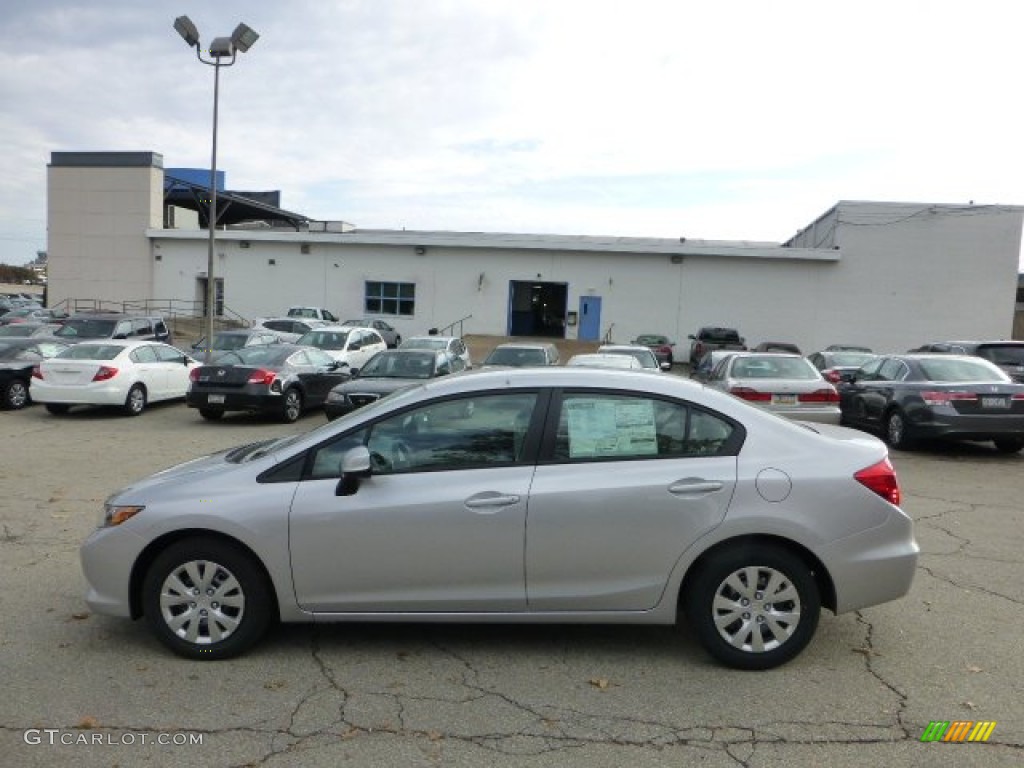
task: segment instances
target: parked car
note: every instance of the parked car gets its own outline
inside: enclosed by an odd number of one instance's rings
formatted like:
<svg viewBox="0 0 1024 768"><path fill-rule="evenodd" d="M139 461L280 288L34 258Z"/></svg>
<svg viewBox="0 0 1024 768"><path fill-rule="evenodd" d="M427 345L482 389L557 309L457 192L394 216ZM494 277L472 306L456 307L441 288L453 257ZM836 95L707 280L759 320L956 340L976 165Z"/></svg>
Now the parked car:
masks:
<svg viewBox="0 0 1024 768"><path fill-rule="evenodd" d="M674 342L670 341L667 336L656 334L640 334L630 342L630 345L637 346L646 346L651 350L660 364L668 364L669 369L674 363Z"/></svg>
<svg viewBox="0 0 1024 768"><path fill-rule="evenodd" d="M109 339L101 341L83 341L38 364L34 370L30 388L31 399L45 404L51 414L64 414L74 405L117 406L128 416L138 416L150 402L183 398L188 387L190 371L198 365L196 361L176 348L160 342Z"/></svg>
<svg viewBox="0 0 1024 768"><path fill-rule="evenodd" d="M921 439L991 440L999 452L1015 453L1024 448L1024 384L1014 383L1007 374L994 364L979 357L941 354L905 354L883 356L871 361L839 386L843 423L881 433L893 448L908 449Z"/></svg>
<svg viewBox="0 0 1024 768"><path fill-rule="evenodd" d="M350 373L356 372L375 355L386 350L387 345L376 331L366 328L336 326L326 326L313 330L296 340L296 344L314 347L323 351L337 361Z"/></svg>
<svg viewBox="0 0 1024 768"><path fill-rule="evenodd" d="M169 345L173 343L172 333L161 315L131 315L115 313L90 313L76 313L63 321L61 328L54 332L54 336L71 343L77 343L81 341L102 339L159 341Z"/></svg>
<svg viewBox="0 0 1024 768"><path fill-rule="evenodd" d="M49 336L62 326L56 323L26 322L21 323L14 323L0 326L0 338L24 338L38 336Z"/></svg>
<svg viewBox="0 0 1024 768"><path fill-rule="evenodd" d="M570 357L564 365L572 367L594 367L627 370L643 370L640 362L632 356L626 355L595 353L582 353ZM660 368L654 368L655 371L660 371Z"/></svg>
<svg viewBox="0 0 1024 768"><path fill-rule="evenodd" d="M932 342L910 351L917 352L970 355L983 358L997 365L1016 382L1024 383L1024 341L994 340L990 341L958 341Z"/></svg>
<svg viewBox="0 0 1024 768"><path fill-rule="evenodd" d="M293 306L288 309L286 316L293 318L300 318L321 320L325 323L336 324L339 322L337 316L329 310L319 307Z"/></svg>
<svg viewBox="0 0 1024 768"><path fill-rule="evenodd" d="M600 346L597 351L599 354L628 356L633 358L639 363L641 368L653 370L669 370L672 366L668 361L660 362L650 347L639 345L616 345L606 344Z"/></svg>
<svg viewBox="0 0 1024 768"><path fill-rule="evenodd" d="M714 369L725 357L736 353L736 350L720 348L710 350L704 354L692 370L690 377L699 381L706 382Z"/></svg>
<svg viewBox="0 0 1024 768"><path fill-rule="evenodd" d="M768 341L760 343L751 350L757 352L780 352L790 354L802 355L800 348L796 344L788 342Z"/></svg>
<svg viewBox="0 0 1024 768"><path fill-rule="evenodd" d="M213 336L213 343L211 348L214 354L225 351L229 351L245 347L282 343L282 339L275 332L258 329L251 328L247 329L228 330L216 332ZM205 335L192 345L191 349L198 355L205 355L208 349Z"/></svg>
<svg viewBox="0 0 1024 768"><path fill-rule="evenodd" d="M722 664L745 669L768 669L798 656L815 634L821 607L842 614L899 598L910 589L919 554L910 517L900 509L900 486L881 440L839 427L797 425L682 378L625 371L550 367L494 370L446 377L404 389L311 432L253 443L185 463L132 484L106 499L102 524L80 547L89 605L95 613L144 619L156 637L172 651L192 660L218 660L251 649L274 621L475 621L672 624L685 615L701 645Z"/></svg>
<svg viewBox="0 0 1024 768"><path fill-rule="evenodd" d="M31 403L30 384L34 367L41 361L52 357L67 349L68 345L58 341L27 338L2 338L0 342L0 407L11 410L18 410Z"/></svg>
<svg viewBox="0 0 1024 768"><path fill-rule="evenodd" d="M870 352L843 350L833 350L827 349L821 352L815 352L808 356L808 360L815 366L830 383L837 384L843 377L852 374L878 356Z"/></svg>
<svg viewBox="0 0 1024 768"><path fill-rule="evenodd" d="M364 318L362 319L351 319L344 321L341 325L349 327L370 328L376 331L384 340L388 348L395 348L402 344L402 338L398 331L384 320L371 318Z"/></svg>
<svg viewBox="0 0 1024 768"><path fill-rule="evenodd" d="M295 343L302 336L314 329L326 326L327 322L316 319L300 319L299 318L259 318L253 322L252 328L273 333L286 343Z"/></svg>
<svg viewBox="0 0 1024 768"><path fill-rule="evenodd" d="M11 324L30 322L49 323L68 318L68 313L59 309L50 309L39 307L23 307L11 310L0 317L0 326Z"/></svg>
<svg viewBox="0 0 1024 768"><path fill-rule="evenodd" d="M724 358L713 371L706 382L708 386L724 391L764 409L791 419L837 425L840 420L839 396L836 390L809 361L800 356L781 353L736 352Z"/></svg>
<svg viewBox="0 0 1024 768"><path fill-rule="evenodd" d="M553 343L541 342L536 343L526 342L511 342L500 344L489 353L482 364L484 366L529 367L538 366L553 366L558 365L560 357L557 347Z"/></svg>
<svg viewBox="0 0 1024 768"><path fill-rule="evenodd" d="M383 351L373 356L352 379L334 386L328 394L324 407L327 418L332 420L373 402L406 386L453 373L463 369L461 360L453 357L445 350L396 349Z"/></svg>
<svg viewBox="0 0 1024 768"><path fill-rule="evenodd" d="M198 367L191 373L185 404L196 409L205 420L218 420L228 411L257 412L276 416L286 423L296 422L304 411L322 406L331 388L349 377L347 370L342 370L340 364L324 352L311 347L288 344L249 346L219 354L211 364Z"/></svg>
<svg viewBox="0 0 1024 768"><path fill-rule="evenodd" d="M469 349L461 337L453 336L427 335L407 338L400 343L399 348L404 349L430 349L447 351L453 357L461 360L464 369L472 369L472 363Z"/></svg>
<svg viewBox="0 0 1024 768"><path fill-rule="evenodd" d="M696 334L688 335L691 342L689 354L689 364L694 367L706 353L714 349L726 349L736 351L743 351L747 349L744 338L740 336L737 330L732 328L713 326L701 327Z"/></svg>

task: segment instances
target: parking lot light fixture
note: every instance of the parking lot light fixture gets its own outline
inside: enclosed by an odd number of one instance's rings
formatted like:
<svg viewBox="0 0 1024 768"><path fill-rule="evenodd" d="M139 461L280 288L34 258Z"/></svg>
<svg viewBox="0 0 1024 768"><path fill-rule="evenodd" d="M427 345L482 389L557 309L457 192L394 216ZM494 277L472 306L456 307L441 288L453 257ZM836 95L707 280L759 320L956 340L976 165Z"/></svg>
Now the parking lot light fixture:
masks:
<svg viewBox="0 0 1024 768"><path fill-rule="evenodd" d="M218 37L212 41L204 57L198 29L187 15L176 17L173 26L189 47L194 48L199 61L215 68L212 132L212 142L209 197L209 210L207 224L209 236L206 281L206 305L204 331L206 339L213 339L216 305L216 284L214 270L214 256L216 244L216 230L218 218L216 173L217 169L218 107L219 97L219 71L221 67L231 66L235 63L238 52L246 52L260 36L247 25L240 23L230 37ZM212 345L207 345L204 361L208 364L212 358Z"/></svg>

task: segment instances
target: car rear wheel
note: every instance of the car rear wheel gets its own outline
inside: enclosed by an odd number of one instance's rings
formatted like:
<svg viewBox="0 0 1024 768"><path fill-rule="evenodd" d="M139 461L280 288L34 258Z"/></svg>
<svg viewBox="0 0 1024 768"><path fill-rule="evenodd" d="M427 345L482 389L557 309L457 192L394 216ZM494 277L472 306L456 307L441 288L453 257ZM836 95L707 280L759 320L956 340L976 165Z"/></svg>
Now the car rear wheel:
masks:
<svg viewBox="0 0 1024 768"><path fill-rule="evenodd" d="M298 420L302 413L303 401L303 397L300 391L294 388L290 388L283 394L281 418L286 423L293 423Z"/></svg>
<svg viewBox="0 0 1024 768"><path fill-rule="evenodd" d="M1020 452L1024 446L1024 440L1011 438L1007 438L1003 439L997 439L993 441L997 451L1001 453L1010 454Z"/></svg>
<svg viewBox="0 0 1024 768"><path fill-rule="evenodd" d="M715 553L702 565L689 586L684 605L687 617L703 647L720 662L735 668L750 670L770 669L791 660L808 645L816 629L820 612L820 594L811 570L800 558L783 548L774 546L742 545Z"/></svg>
<svg viewBox="0 0 1024 768"><path fill-rule="evenodd" d="M48 412L55 415L59 415L66 414L69 410L71 406L64 404L54 404L46 404L45 407Z"/></svg>
<svg viewBox="0 0 1024 768"><path fill-rule="evenodd" d="M218 409L200 408L199 412L202 418L206 420L213 421L219 420L224 414L223 410Z"/></svg>
<svg viewBox="0 0 1024 768"><path fill-rule="evenodd" d="M234 545L214 539L190 538L173 543L156 557L145 576L142 597L146 621L160 642L179 655L192 659L215 660L236 656L254 645L264 634L272 620L273 593L263 571L249 555Z"/></svg>
<svg viewBox="0 0 1024 768"><path fill-rule="evenodd" d="M12 410L17 410L25 407L30 402L29 393L29 389L24 382L19 379L12 379L5 387L3 392L2 403L4 408Z"/></svg>
<svg viewBox="0 0 1024 768"><path fill-rule="evenodd" d="M123 412L129 416L137 416L141 414L146 407L147 397L145 387L140 384L135 384L130 389L127 395L123 408Z"/></svg>
<svg viewBox="0 0 1024 768"><path fill-rule="evenodd" d="M898 410L893 410L888 415L885 422L885 438L887 443L894 449L907 449L912 447L912 440L909 434L909 429L904 416L902 412Z"/></svg>

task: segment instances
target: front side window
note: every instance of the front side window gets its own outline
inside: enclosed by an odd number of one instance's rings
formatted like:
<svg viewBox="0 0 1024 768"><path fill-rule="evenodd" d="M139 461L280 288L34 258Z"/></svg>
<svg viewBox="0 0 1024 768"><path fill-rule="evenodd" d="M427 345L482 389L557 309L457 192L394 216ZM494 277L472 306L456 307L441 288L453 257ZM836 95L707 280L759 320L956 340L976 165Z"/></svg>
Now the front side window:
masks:
<svg viewBox="0 0 1024 768"><path fill-rule="evenodd" d="M366 281L365 286L364 308L367 313L400 316L413 316L415 308L415 283L384 282Z"/></svg>
<svg viewBox="0 0 1024 768"><path fill-rule="evenodd" d="M723 417L683 403L641 396L597 393L570 393L563 397L555 438L553 457L555 461L620 460L726 455L738 449L737 427Z"/></svg>

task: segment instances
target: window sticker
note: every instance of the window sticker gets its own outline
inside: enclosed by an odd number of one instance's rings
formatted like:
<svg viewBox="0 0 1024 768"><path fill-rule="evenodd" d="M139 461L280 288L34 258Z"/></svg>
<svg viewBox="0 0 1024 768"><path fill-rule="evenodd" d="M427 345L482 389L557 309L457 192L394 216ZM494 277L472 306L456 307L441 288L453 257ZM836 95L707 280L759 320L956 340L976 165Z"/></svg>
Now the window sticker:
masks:
<svg viewBox="0 0 1024 768"><path fill-rule="evenodd" d="M568 400L565 405L568 418L569 448L570 458L633 456L657 455L657 444L653 402L649 400L615 400L584 398Z"/></svg>

